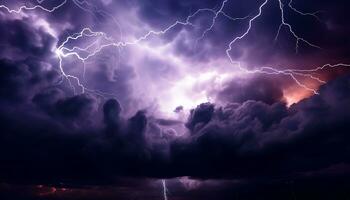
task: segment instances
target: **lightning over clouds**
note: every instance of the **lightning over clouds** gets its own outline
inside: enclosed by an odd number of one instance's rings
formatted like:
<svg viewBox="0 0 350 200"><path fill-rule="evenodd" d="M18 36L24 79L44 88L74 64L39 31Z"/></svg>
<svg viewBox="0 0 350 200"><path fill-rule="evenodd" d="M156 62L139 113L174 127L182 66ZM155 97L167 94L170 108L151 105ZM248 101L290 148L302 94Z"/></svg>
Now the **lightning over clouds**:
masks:
<svg viewBox="0 0 350 200"><path fill-rule="evenodd" d="M89 0L55 1L42 0L24 1L0 1L0 164L0 197L7 199L250 199L347 199L350 173L349 136L350 91L349 24L346 18L350 4L344 1L254 0L243 1L231 0L169 0L93 1Z"/></svg>

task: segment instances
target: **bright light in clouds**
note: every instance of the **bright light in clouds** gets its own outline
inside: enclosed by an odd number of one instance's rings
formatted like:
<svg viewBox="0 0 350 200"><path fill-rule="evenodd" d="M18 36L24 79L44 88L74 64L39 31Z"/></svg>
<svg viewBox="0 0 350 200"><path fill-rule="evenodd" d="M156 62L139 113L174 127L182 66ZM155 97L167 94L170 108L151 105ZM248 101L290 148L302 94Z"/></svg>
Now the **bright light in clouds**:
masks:
<svg viewBox="0 0 350 200"><path fill-rule="evenodd" d="M146 94L142 96L149 96L155 99L149 99L150 102L156 101L157 107L157 111L161 114L167 117L173 117L177 115L173 112L178 106L182 106L187 114L189 110L194 108L201 103L212 102L215 98L215 92L222 88L223 84L235 77L244 75L225 60L220 58L205 63L201 63L190 61L183 57L176 56L173 50L173 45L169 44L163 45L156 45L148 43L137 44L137 48L131 50L135 59L134 58L131 65L138 67L140 67L138 73L144 75L139 77L143 81L137 81L138 83L147 82L147 85L142 84L135 87L141 92ZM174 71L174 74L170 74L169 76L155 76L151 79L145 79L146 75L141 72L145 63L139 63L139 61L147 60L148 59L155 60L162 63L166 63L167 67Z"/></svg>
<svg viewBox="0 0 350 200"><path fill-rule="evenodd" d="M164 113L169 113L173 112L175 108L179 106L183 106L184 110L187 111L193 108L202 103L210 102L213 97L211 95L211 90L221 86L225 81L229 80L232 75L227 73L221 73L217 71L213 70L211 71L201 72L193 74L188 75L174 82L170 89L164 92L162 96L159 97L160 106L160 111Z"/></svg>
<svg viewBox="0 0 350 200"><path fill-rule="evenodd" d="M58 37L58 34L56 30L51 27L49 23L45 20L41 18L38 18L37 20L36 18L35 25L42 28L48 33L52 36L56 38Z"/></svg>
<svg viewBox="0 0 350 200"><path fill-rule="evenodd" d="M299 88L289 88L285 90L284 91L284 98L288 107L289 107L294 104L297 103L302 100L312 95L309 91L306 91Z"/></svg>
<svg viewBox="0 0 350 200"><path fill-rule="evenodd" d="M199 76L199 78L197 78L193 76L189 75L184 78L174 82L173 87L168 90L162 98L160 105L160 110L164 112L171 112L171 109L175 109L178 106L182 106L186 109L192 108L201 103L208 102L209 98L206 93L205 89L197 91L193 91L196 84L200 84L201 80Z"/></svg>
<svg viewBox="0 0 350 200"><path fill-rule="evenodd" d="M209 102L216 97L210 92L219 88L227 81L232 80L233 77L239 74L229 63L216 59L215 61L204 63L197 63L176 55L173 50L173 45L169 44L163 45L156 45L149 43L142 43L137 45L137 48L132 48L133 56L133 60L129 64L135 67L137 74L142 74L142 76L138 76L139 80L132 83L142 83L147 82L147 85L143 84L135 86L136 90L135 96L145 96L144 93L153 98L147 100L155 103L157 108L157 112L167 117L173 117L177 115L173 112L178 106L182 106L187 114L190 109L191 109L202 103ZM167 75L161 75L150 73L150 71L145 71L144 67L146 64L144 60L153 60L160 63L158 66L151 67L151 71L157 72L157 67L164 65L167 65L163 67L170 71Z"/></svg>

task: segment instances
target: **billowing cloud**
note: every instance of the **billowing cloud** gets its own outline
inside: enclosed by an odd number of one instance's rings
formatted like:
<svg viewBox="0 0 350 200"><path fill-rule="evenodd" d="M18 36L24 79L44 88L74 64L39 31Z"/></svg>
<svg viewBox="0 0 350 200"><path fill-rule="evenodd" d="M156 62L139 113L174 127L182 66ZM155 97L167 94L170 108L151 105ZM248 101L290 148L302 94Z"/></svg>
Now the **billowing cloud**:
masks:
<svg viewBox="0 0 350 200"><path fill-rule="evenodd" d="M263 75L262 77L252 77L251 80L235 80L225 85L223 89L218 92L218 101L223 101L226 103L243 103L249 100L261 101L267 104L272 104L283 100L283 92L279 79L272 79Z"/></svg>
<svg viewBox="0 0 350 200"><path fill-rule="evenodd" d="M175 142L172 147L175 159L183 168L184 172L188 170L198 176L203 176L207 175L223 177L255 177L260 176L264 177L272 175L294 176L303 175L304 173L317 171L335 165L348 162L347 143L349 139L347 135L348 129L346 125L347 113L346 109L350 99L346 94L349 88L349 77L347 76L330 83L321 89L320 95L309 98L288 108L282 103L277 102L271 105L256 101L247 101L242 104L234 104L218 108L214 111L207 109L206 113L213 113L207 119L203 120L198 119L198 128L192 134L192 138L183 142ZM200 105L193 113L203 112L204 105ZM177 169L182 168L177 165Z"/></svg>
<svg viewBox="0 0 350 200"><path fill-rule="evenodd" d="M79 198L79 194L88 193L99 198L158 198L153 189L160 185L159 179L167 179L174 192L175 199L233 199L239 190L250 200L259 195L280 199L284 192L271 194L291 180L300 181L303 195L318 192L328 187L337 194L342 193L349 177L349 129L350 77L346 68L348 59L348 36L346 2L312 2L284 1L286 18L298 34L322 47L318 49L299 41L299 53L295 53L295 39L285 27L281 29L278 40L274 40L281 21L278 1L269 1L245 38L234 43L230 52L232 63L226 53L230 41L245 31L252 17L256 16L263 1L229 1L220 13L214 18L223 1L174 1L111 1L69 1L53 12L37 9L14 13L8 13L4 7L0 8L0 88L0 192L7 197L50 199L53 191L65 196L68 191L72 199ZM303 11L318 11L317 16L298 14L288 3ZM57 6L57 2L31 2L49 8ZM15 8L22 5L32 6L27 2L9 2L8 6ZM327 63L342 63L313 71L308 70ZM186 22L187 16L202 8L206 8ZM139 196L131 196L134 187L140 192ZM21 188L25 196L12 194ZM248 194L248 190L257 191Z"/></svg>

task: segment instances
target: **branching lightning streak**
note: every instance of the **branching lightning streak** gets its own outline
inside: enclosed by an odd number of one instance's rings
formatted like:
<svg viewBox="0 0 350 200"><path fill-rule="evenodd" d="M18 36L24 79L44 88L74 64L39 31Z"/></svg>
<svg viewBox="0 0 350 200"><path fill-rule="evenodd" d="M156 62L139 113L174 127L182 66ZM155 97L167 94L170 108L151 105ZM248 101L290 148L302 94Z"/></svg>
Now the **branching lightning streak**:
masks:
<svg viewBox="0 0 350 200"><path fill-rule="evenodd" d="M205 9L200 9L195 12L187 17L185 21L178 20L169 26L165 29L160 31L156 31L152 30L146 33L146 34L135 40L130 42L123 42L121 41L117 42L113 42L111 38L108 38L106 34L102 32L95 32L88 28L84 28L81 32L73 34L72 36L68 36L64 42L57 48L56 53L59 59L59 68L62 74L68 81L70 86L74 89L75 94L75 89L72 84L69 78L76 80L77 84L81 88L83 92L88 89L81 84L79 78L75 76L67 74L64 70L62 64L64 58L70 56L75 56L84 63L88 59L94 56L105 48L112 46L120 48L120 47L124 47L132 45L136 45L142 41L147 39L151 36L154 35L158 36L166 34L170 30L178 25L189 26L196 26L189 21L197 15L202 12L210 12L215 13L216 18L222 10L226 1L222 5L220 10L216 13L213 9L203 8ZM86 51L95 44L93 43L85 48L81 48L76 46L70 49L64 46L71 40L76 40L85 36L88 37L101 36L106 40L111 42L106 44L100 46L100 47L96 48L91 52ZM83 51L88 53L87 56L83 57L77 52L75 50ZM224 16L229 17L228 15L224 14ZM234 20L234 18L230 17L231 20ZM206 30L209 31L209 29ZM204 38L204 32L203 35Z"/></svg>
<svg viewBox="0 0 350 200"><path fill-rule="evenodd" d="M120 40L123 40L123 34L119 24L118 20L116 20L114 16L113 16L109 13L97 8L97 7L90 3L85 1L73 0L73 3L80 8L87 12L92 13L90 14L95 15L95 12L100 14L101 15L107 16L109 18L115 23L118 28L120 36ZM92 8L93 10L92 12L89 8ZM84 7L85 4L88 8Z"/></svg>
<svg viewBox="0 0 350 200"><path fill-rule="evenodd" d="M243 39L250 31L251 30L253 21L261 16L262 12L262 8L268 3L268 0L265 0L263 4L260 5L258 14L254 16L254 17L249 20L248 27L247 29L242 35L238 36L231 41L228 46L228 50L227 48L226 53L229 58L231 62L231 63L235 63L232 59L229 53L232 49L232 45L238 41L239 40ZM246 70L245 68L244 70Z"/></svg>
<svg viewBox="0 0 350 200"><path fill-rule="evenodd" d="M321 13L323 11L307 12L303 12L299 10L293 6L293 0L290 0L288 4L289 8L295 12L301 15L305 16L309 16L313 17L320 22L321 22L321 20L317 14Z"/></svg>
<svg viewBox="0 0 350 200"><path fill-rule="evenodd" d="M218 17L220 14L230 20L244 20L249 18L248 23L248 28L240 35L232 39L226 50L226 54L229 60L233 65L237 65L240 70L246 73L258 73L276 75L285 75L290 76L295 83L301 87L316 94L317 93L316 89L311 88L301 82L298 77L309 78L322 84L326 82L312 74L324 68L331 68L345 66L350 66L344 63L334 64L335 65L329 64L309 70L300 70L294 69L278 70L273 67L261 67L257 69L251 70L241 66L241 63L234 61L230 54L234 44L240 40L244 39L250 32L253 26L253 22L259 18L263 13L263 8L272 0L266 0L259 6L258 13L254 16L249 16L238 18L234 18L226 14L224 11L229 0L223 0L218 10L207 8L202 8L190 15L183 21L178 20L164 29L159 31L151 30L144 35L132 41L123 42L121 29L120 32L120 41L116 42L104 32L94 32L89 28L85 28L80 32L67 37L57 48L56 52L59 62L59 68L62 74L68 81L71 87L76 91L70 80L71 79L75 80L83 92L88 89L82 84L78 77L66 73L63 67L63 59L70 56L74 56L85 64L85 61L94 56L105 48L110 47L122 48L127 46L136 45L152 36L160 36L165 34L177 26L195 26L191 21L194 17L203 12L214 14L211 20L210 26L203 31L201 37L197 38L197 42L205 38L206 34L214 28ZM281 23L278 28L275 40L277 40L283 27L287 27L289 31L296 40L295 50L298 52L300 42L303 42L308 45L315 48L321 49L322 48L297 35L293 28L294 27L285 20L285 5L281 0L277 0L281 14ZM93 42L84 48L76 46L72 48L65 47L69 42L84 37L101 37L106 43L102 45L99 45L97 40ZM30 10L39 9L48 12L53 12L68 2L65 0L60 4L50 9L48 9L40 5L38 5L31 7L22 6L16 10L12 10L4 5L0 5L0 8L4 8L10 13L16 13L18 14L26 10ZM293 0L289 0L288 4L288 8L301 15L306 16L311 16L319 19L317 15L320 11L312 13L304 13L293 7ZM91 3L85 1L73 0L73 2L80 8L88 12L93 12L83 6L92 7L97 10ZM83 52L87 55L81 56L79 52ZM39 4L46 0L37 0ZM103 11L98 10L106 15L111 16ZM114 18L113 19L119 27L119 25Z"/></svg>
<svg viewBox="0 0 350 200"><path fill-rule="evenodd" d="M67 0L64 0L63 2L56 6L50 9L44 7L40 5L36 5L32 7L22 6L17 9L18 10L8 8L8 7L4 5L0 5L0 8L3 8L8 11L6 12L19 14L26 10L35 10L37 9L51 13L60 8L67 3ZM42 0L38 2L41 3L45 0Z"/></svg>
<svg viewBox="0 0 350 200"><path fill-rule="evenodd" d="M63 62L63 59L69 56L74 56L84 63L88 59L94 56L105 48L112 46L119 48L126 47L132 45L136 45L152 36L160 36L165 34L174 28L179 25L186 26L196 26L190 21L200 13L205 12L212 13L213 15L210 26L203 31L201 37L197 38L197 42L203 39L208 32L212 30L216 23L217 19L220 14L225 17L231 20L244 20L250 17L234 18L226 14L224 11L226 4L229 0L223 0L218 10L207 8L198 9L197 11L187 17L185 21L178 20L164 29L159 31L151 30L144 35L133 41L123 42L121 30L120 31L120 41L114 42L112 38L107 36L107 34L103 32L94 32L89 28L85 28L80 32L67 37L65 41L57 47L56 53L59 60L59 68L62 74L68 81L71 87L74 88L70 80L71 79L75 80L83 92L88 89L81 83L78 77L66 73L62 66ZM259 7L259 12L248 20L248 28L240 35L232 39L226 50L226 54L232 64L238 65L239 69L247 73L279 74L290 76L299 86L316 94L317 93L316 89L310 88L301 82L297 77L309 78L322 84L326 82L311 74L327 67L331 68L349 65L341 63L337 64L329 64L309 70L300 70L294 69L278 70L272 67L262 67L252 70L242 67L240 63L233 60L230 54L234 44L238 41L246 37L250 32L253 26L253 22L263 14L263 9L271 0L265 0ZM296 40L295 51L298 52L300 42L303 42L308 45L315 48L321 49L321 47L310 42L302 37L298 36L294 30L292 25L287 22L285 18L285 5L281 0L277 0L281 14L281 23L278 28L275 40L277 40L283 27L287 27L289 31ZM65 47L69 41L78 39L84 37L101 37L109 43L98 46L96 41L83 48L76 46L69 48ZM39 9L48 12L53 12L68 2L65 0L62 3L50 9L38 5L31 7L21 6L18 10L13 10L4 5L0 5L0 8L3 8L10 13L16 13L18 14L26 10L32 10ZM289 0L288 4L288 8L301 15L314 17L319 20L317 15L320 11L312 13L304 13L293 7L293 0ZM83 6L92 7L97 10L91 3L85 1L73 0L76 5L85 11L90 12L90 10ZM97 12L102 12L107 15L112 17L111 15L100 10ZM85 56L80 55L79 52L85 52ZM36 0L40 3L46 0ZM113 18L114 21L119 25L115 19Z"/></svg>
<svg viewBox="0 0 350 200"><path fill-rule="evenodd" d="M202 39L204 38L207 33L208 32L212 30L220 13L224 11L223 10L225 6L225 5L228 1L229 0L224 0L222 4L221 5L220 9L216 12L214 12L214 17L212 19L211 25L204 31L202 35L197 41L197 42ZM228 15L223 15L226 16Z"/></svg>
<svg viewBox="0 0 350 200"><path fill-rule="evenodd" d="M132 45L136 45L152 36L160 36L165 34L174 28L179 25L186 26L196 26L190 21L200 13L205 12L214 14L209 27L203 31L201 37L197 39L197 42L203 39L208 32L212 30L216 23L217 18L220 14L231 20L243 20L249 18L249 16L238 18L234 18L228 15L224 11L225 5L230 0L224 0L218 10L207 8L198 9L197 11L187 17L185 21L178 20L164 29L159 31L151 30L136 40L128 42L112 42L102 45L91 52L85 57L81 57L78 52L73 50L87 50L76 47L72 49L65 48L64 46L68 41L64 42L58 49L62 57L65 57L74 55L83 62L92 57L105 48L110 46L121 47L126 47ZM233 60L230 54L234 44L238 41L246 37L250 32L253 26L253 22L263 14L263 8L268 4L269 0L265 0L259 7L259 13L249 19L248 24L248 28L241 35L234 38L229 44L226 50L226 54L232 64L237 65L237 63L240 70L246 73L258 73L274 75L285 75L290 76L295 83L301 87L316 94L318 94L316 89L311 88L304 84L298 77L308 78L323 84L326 82L310 73L315 72L319 71L319 67L314 70L306 71L296 70L294 69L278 70L272 67L263 67L253 70L242 67L240 63ZM284 5L281 0L277 0L281 11L281 24L278 29L276 41L282 27L285 25L296 40L296 52L298 52L299 44L301 41L312 47L320 49L320 47L297 35L292 27L293 26L286 22L284 14ZM292 7L292 2L291 0L287 6L297 13L302 13L302 12ZM107 40L106 34L99 32L94 32L89 29L90 32L94 34L98 34L102 36ZM347 66L337 64L335 65L327 64L322 68L334 66ZM83 29L81 33L83 36L83 32L87 30ZM310 13L306 14L304 12L303 15L309 15ZM64 51L68 51L68 53L64 53Z"/></svg>
<svg viewBox="0 0 350 200"><path fill-rule="evenodd" d="M191 19L197 15L202 12L208 12L214 14L210 27L204 30L201 37L196 40L198 41L203 39L208 32L212 30L216 22L218 16L221 14L231 20L244 19L248 18L249 16L241 18L233 18L226 14L223 10L228 0L225 0L221 5L219 10L217 11L207 8L199 9L191 15L188 16L185 21L177 21L169 26L165 29L160 31L156 31L152 30L147 33L139 38L133 41L129 42L114 42L109 38L102 32L94 32L90 29L86 28L81 31L78 35L78 37L68 37L58 48L58 54L61 60L62 57L75 56L80 60L84 62L91 57L95 56L98 53L105 48L110 46L121 47L125 47L131 45L136 45L144 40L147 40L150 36L154 35L158 36L163 35L178 25L189 26L196 26L191 23ZM259 69L255 70L248 70L247 68L241 67L240 63L238 63L239 69L247 73L254 73L273 74L277 75L280 74L289 76L301 87L316 94L318 94L316 90L309 87L301 82L297 77L298 76L308 78L317 81L322 84L326 82L308 73L304 73L304 72L291 69L283 70L278 70L274 68L270 67L263 67ZM75 40L84 36L100 36L112 42L106 44L102 45L91 52L85 57L80 56L78 52L74 50L86 51L87 48L83 49L75 46L72 50L65 47L69 40ZM249 20L248 27L245 32L241 35L235 38L230 42L226 53L228 57L232 64L238 64L230 57L230 52L234 43L246 37L249 33L252 27L253 22L262 15L262 10L265 5L270 1L266 0L260 5L258 14L254 16ZM284 15L283 5L281 1L282 0L278 0L282 14L281 19L282 23L279 28L279 32L282 26L287 26L292 34L297 40L296 46L296 50L298 49L298 45L299 41L303 41L311 46L319 48L317 46L300 37L299 38L293 30L291 25L285 22ZM76 80L81 88L85 88L79 81L77 77L71 76L67 76L64 71L60 64L60 68L65 76L68 78L72 78ZM89 48L94 44L93 43L87 47ZM89 34L84 33L88 30Z"/></svg>
<svg viewBox="0 0 350 200"><path fill-rule="evenodd" d="M115 47L119 49L127 46L136 45L152 36L160 36L165 34L177 26L190 26L195 27L195 25L191 22L193 18L197 16L201 13L208 13L212 14L210 26L204 30L196 42L203 40L208 32L213 30L219 16L221 15L232 21L239 20L244 20L248 19L248 28L244 30L242 34L233 38L229 43L225 52L229 60L232 65L237 65L240 70L246 73L252 74L285 75L290 77L298 85L303 88L316 94L318 94L316 89L309 87L301 81L298 77L311 79L321 84L327 83L314 75L316 73L327 68L350 67L350 64L343 63L333 64L326 64L322 66L307 70L291 69L279 70L273 67L262 67L252 70L241 66L241 63L233 60L230 53L237 42L243 39L249 34L253 27L254 22L263 15L263 9L271 0L265 0L259 7L257 15L238 18L231 17L223 11L225 10L228 0L223 0L218 10L207 8L202 8L187 17L184 21L178 20L168 26L164 29L159 31L151 30L142 36L132 41L124 42L122 32L119 23L110 14L98 9L90 3L85 1L73 0L72 2L84 11L94 14L96 12L109 17L116 23L120 31L120 40L116 42L104 32L96 32L87 27L76 33L69 36L57 47L55 52L58 58L61 75L67 80L75 94L76 90L71 80L75 80L77 84L81 89L83 94L86 91L92 92L101 96L110 95L102 92L89 89L84 86L78 77L67 73L63 67L63 62L66 57L74 56L85 65L85 61L95 56L104 49L108 47ZM295 50L298 54L299 44L301 42L315 48L320 49L322 48L299 36L295 31L292 25L286 21L285 14L285 4L280 0L274 0L278 3L281 15L281 23L278 28L275 40L277 40L283 27L287 27L290 34L296 39ZM22 6L17 9L11 9L4 5L0 5L0 9L4 9L9 13L19 14L25 11L40 10L51 13L60 8L68 2L65 0L58 5L52 8L46 8L40 5L36 5L31 7ZM70 41L78 40L84 38L95 38L97 39L84 47L74 46L71 48L67 47ZM311 16L320 21L317 15L320 11L312 13L304 13L293 7L293 0L290 0L287 7L296 13L305 16ZM167 188L166 181L162 179L163 193L164 200L168 200L167 193ZM46 0L36 0L40 4ZM104 44L99 44L99 40L103 40ZM81 53L85 53L83 56Z"/></svg>
<svg viewBox="0 0 350 200"><path fill-rule="evenodd" d="M238 68L239 66L240 70L244 71L247 73L253 73L274 74L279 74L288 75L300 86L304 88L317 94L317 91L307 87L307 86L303 84L295 77L295 72L294 74L292 70L287 71L280 71L271 67L263 67L259 69L255 70L249 70L245 68L242 68L240 63L238 63ZM229 44L227 50L226 48L226 53L232 64L237 64L237 62L233 61L232 56L231 58L230 52L232 49L232 45L238 41L239 40L243 39L250 31L252 27L253 22L262 15L262 10L264 6L268 3L268 0L266 0L260 5L258 14L249 20L248 28L246 30L243 34L234 38ZM297 74L305 76L304 75L300 73Z"/></svg>
<svg viewBox="0 0 350 200"><path fill-rule="evenodd" d="M287 22L286 23L284 7L285 6L282 1L283 0L278 0L279 4L279 6L281 13L281 23L278 29L277 34L275 38L275 40L277 40L279 36L281 29L285 26L287 27L289 31L295 39L296 40L296 44L295 49L296 53L298 53L299 45L300 41L301 41L307 44L312 47L320 49L322 48L318 46L297 35L294 30L292 26ZM289 7L290 7L294 8L291 5L291 3L289 3ZM299 12L301 11L296 11ZM295 8L294 10L296 10Z"/></svg>
<svg viewBox="0 0 350 200"><path fill-rule="evenodd" d="M230 16L223 11L225 7L225 4L230 0L224 0L221 5L218 11L216 11L212 9L206 9L210 12L214 14L214 18L213 16L210 26L206 29L203 32L201 36L201 37L196 40L196 45L197 47L197 43L205 37L207 33L213 29L216 23L217 19L219 16L221 14L228 19L232 21L241 20L247 19L249 16L244 17L234 18ZM204 10L203 8L202 10Z"/></svg>

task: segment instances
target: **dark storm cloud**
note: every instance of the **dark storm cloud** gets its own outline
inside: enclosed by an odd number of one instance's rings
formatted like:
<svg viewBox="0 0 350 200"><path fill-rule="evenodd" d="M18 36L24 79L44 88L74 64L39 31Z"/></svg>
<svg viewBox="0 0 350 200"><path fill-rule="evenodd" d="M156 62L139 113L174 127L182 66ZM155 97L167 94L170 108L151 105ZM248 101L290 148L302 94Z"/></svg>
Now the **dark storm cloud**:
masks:
<svg viewBox="0 0 350 200"><path fill-rule="evenodd" d="M40 28L29 25L34 23L32 19L23 17L23 20L11 19L1 19L1 26L6 34L1 39L1 45L4 46L0 61L0 81L1 85L0 92L0 112L1 132L0 136L1 150L1 163L7 163L1 166L1 181L20 182L36 182L59 183L59 180L77 180L83 178L82 174L93 173L94 169L103 168L108 168L108 166L96 166L100 162L104 162L105 156L113 157L112 152L116 153L120 160L119 151L126 150L122 153L126 158L131 148L126 143L131 137L133 141L139 141L143 142L145 125L147 121L142 111L129 120L111 119L117 116L113 113L115 109L111 103L106 103L104 116L99 108L100 100L92 95L85 94L70 96L70 88L66 87L55 67L57 61L52 54L51 49L55 39ZM119 130L115 127L122 127L122 132L129 133L127 138L120 138ZM124 144L116 151L108 149L114 144ZM113 160L108 159L108 163L114 166ZM88 179L97 181L96 177ZM18 173L18 177L11 176ZM96 160L94 154L98 155ZM108 140L112 135L112 140ZM109 153L104 154L105 150Z"/></svg>
<svg viewBox="0 0 350 200"><path fill-rule="evenodd" d="M214 111L214 105L213 105L209 103L199 105L196 109L191 110L190 116L187 123L186 122L186 127L192 131L194 131L196 127L202 125L202 126L206 124L212 119Z"/></svg>
<svg viewBox="0 0 350 200"><path fill-rule="evenodd" d="M29 100L35 92L39 92L40 89L44 89L46 87L50 87L51 84L58 79L58 74L54 71L44 69L50 64L41 62L33 61L29 59L22 61L13 61L6 59L0 59L1 69L1 75L0 79L1 87L0 92L2 97L1 101L25 101Z"/></svg>
<svg viewBox="0 0 350 200"><path fill-rule="evenodd" d="M222 101L226 103L242 103L251 100L259 101L263 102L267 104L272 104L281 101L283 98L283 94L281 81L275 77L274 78L266 76L254 76L247 80L235 80L225 85L223 89L217 94L218 101Z"/></svg>
<svg viewBox="0 0 350 200"><path fill-rule="evenodd" d="M13 19L1 16L0 19L0 30L4 33L0 39L0 58L1 72L0 81L1 87L0 91L1 95L1 102L12 103L28 103L34 95L42 90L50 87L59 80L59 74L52 68L52 54L51 49L53 48L55 41L54 37L48 34L41 28L32 26L33 20L29 18L17 19Z"/></svg>
<svg viewBox="0 0 350 200"><path fill-rule="evenodd" d="M242 104L234 104L216 109L209 122L201 128L193 132L192 140L181 142L172 143L173 160L177 170L196 176L215 177L253 177L273 175L294 176L304 172L319 170L340 163L349 163L348 130L347 121L349 117L349 97L348 92L350 88L349 76L345 76L322 87L320 94L304 100L288 109L281 103L275 103L271 105L255 101L247 101ZM196 110L201 111L203 106L199 106Z"/></svg>
<svg viewBox="0 0 350 200"><path fill-rule="evenodd" d="M0 16L0 31L3 33L0 39L0 55L2 58L17 59L25 59L29 57L40 57L41 59L47 57L51 53L51 49L53 48L55 40L54 38L45 32L45 30L38 28L32 26L33 22L30 18L18 19L9 19L1 15Z"/></svg>
<svg viewBox="0 0 350 200"><path fill-rule="evenodd" d="M109 65L100 60L94 64L98 69L86 75L87 80L97 81L96 85L110 91L116 92L118 100L113 99L105 100L88 94L72 95L69 87L59 83L60 77L55 67L58 59L53 60L52 47L56 39L40 28L34 26L32 19L24 17L22 20L0 17L0 28L3 34L0 41L0 181L15 184L87 185L102 184L118 184L118 177L147 177L156 178L187 176L203 179L212 178L241 180L246 183L267 182L291 177L315 181L312 177L318 176L322 182L338 178L337 185L348 176L349 157L350 77L344 76L323 86L320 93L289 108L282 102L282 91L275 81L259 77L239 82L233 81L227 84L219 94L218 99L228 104L221 107L210 103L202 104L191 111L189 118L185 125L190 133L176 139L174 130L162 129L181 124L176 120L161 119L142 110L125 117L122 112L137 104L130 97L132 92L128 82L136 75L129 65ZM162 27L174 19L186 16L190 11L202 7L216 7L219 1L135 1L128 3L124 2L125 6L138 7L138 15L156 28ZM265 39L255 30L241 48L237 47L233 52L238 60L243 57L254 63L269 63L270 53L274 54L270 48L271 38ZM66 10L54 14L48 21L58 25L67 20L73 24L72 29L78 29L84 22L91 23L90 19L77 15L74 8L65 7ZM208 33L206 40L212 45L223 46L233 35L225 29L235 29L227 21L220 21L213 32ZM333 7L328 15L337 17L330 19L331 31L343 36L335 39L339 44L348 30L337 27L346 22L340 19L344 12L333 15L337 9ZM263 19L271 22L256 27L271 34L277 18L275 12L268 12ZM255 11L258 4L251 2L237 7L240 17ZM188 55L192 53L185 44L177 44L177 50ZM336 51L341 56L347 46L347 39ZM201 57L206 57L218 49L214 48L205 50ZM172 70L159 71L158 77L167 74L174 75ZM330 3L322 2L317 9L326 9ZM245 57L243 53L244 48L250 49L251 54ZM182 114L184 108L178 107L175 112ZM110 54L104 54L103 60L108 60ZM276 10L276 5L265 10ZM305 32L310 31L306 25Z"/></svg>
<svg viewBox="0 0 350 200"><path fill-rule="evenodd" d="M159 149L150 147L147 140L149 121L142 110L129 119L120 118L121 107L115 99L106 102L103 109L105 126L90 127L84 123L68 129L59 118L82 121L80 116L92 119L90 115L92 101L82 95L57 101L53 106L58 106L59 116L43 114L34 108L18 108L9 110L2 105L1 119L2 123L1 146L1 176L3 180L15 182L29 181L34 182L48 181L48 183L73 182L84 184L93 183L112 182L117 176L133 176L168 177L189 175L200 178L252 178L278 176L300 176L304 174L318 171L340 163L348 163L348 114L350 79L348 75L324 86L318 96L314 96L295 105L289 109L282 103L267 104L257 101L247 101L241 104L232 104L218 109L210 104L203 104L193 111L187 125L192 133L191 137L170 141L170 152L165 154ZM48 105L47 101L43 98L33 102L44 102L38 105ZM15 110L17 115L9 114Z"/></svg>
<svg viewBox="0 0 350 200"><path fill-rule="evenodd" d="M107 126L112 126L110 127L117 126L118 126L120 117L121 110L121 106L120 106L119 102L113 99L112 99L110 100L109 100L104 104L103 109L104 116L104 120Z"/></svg>

